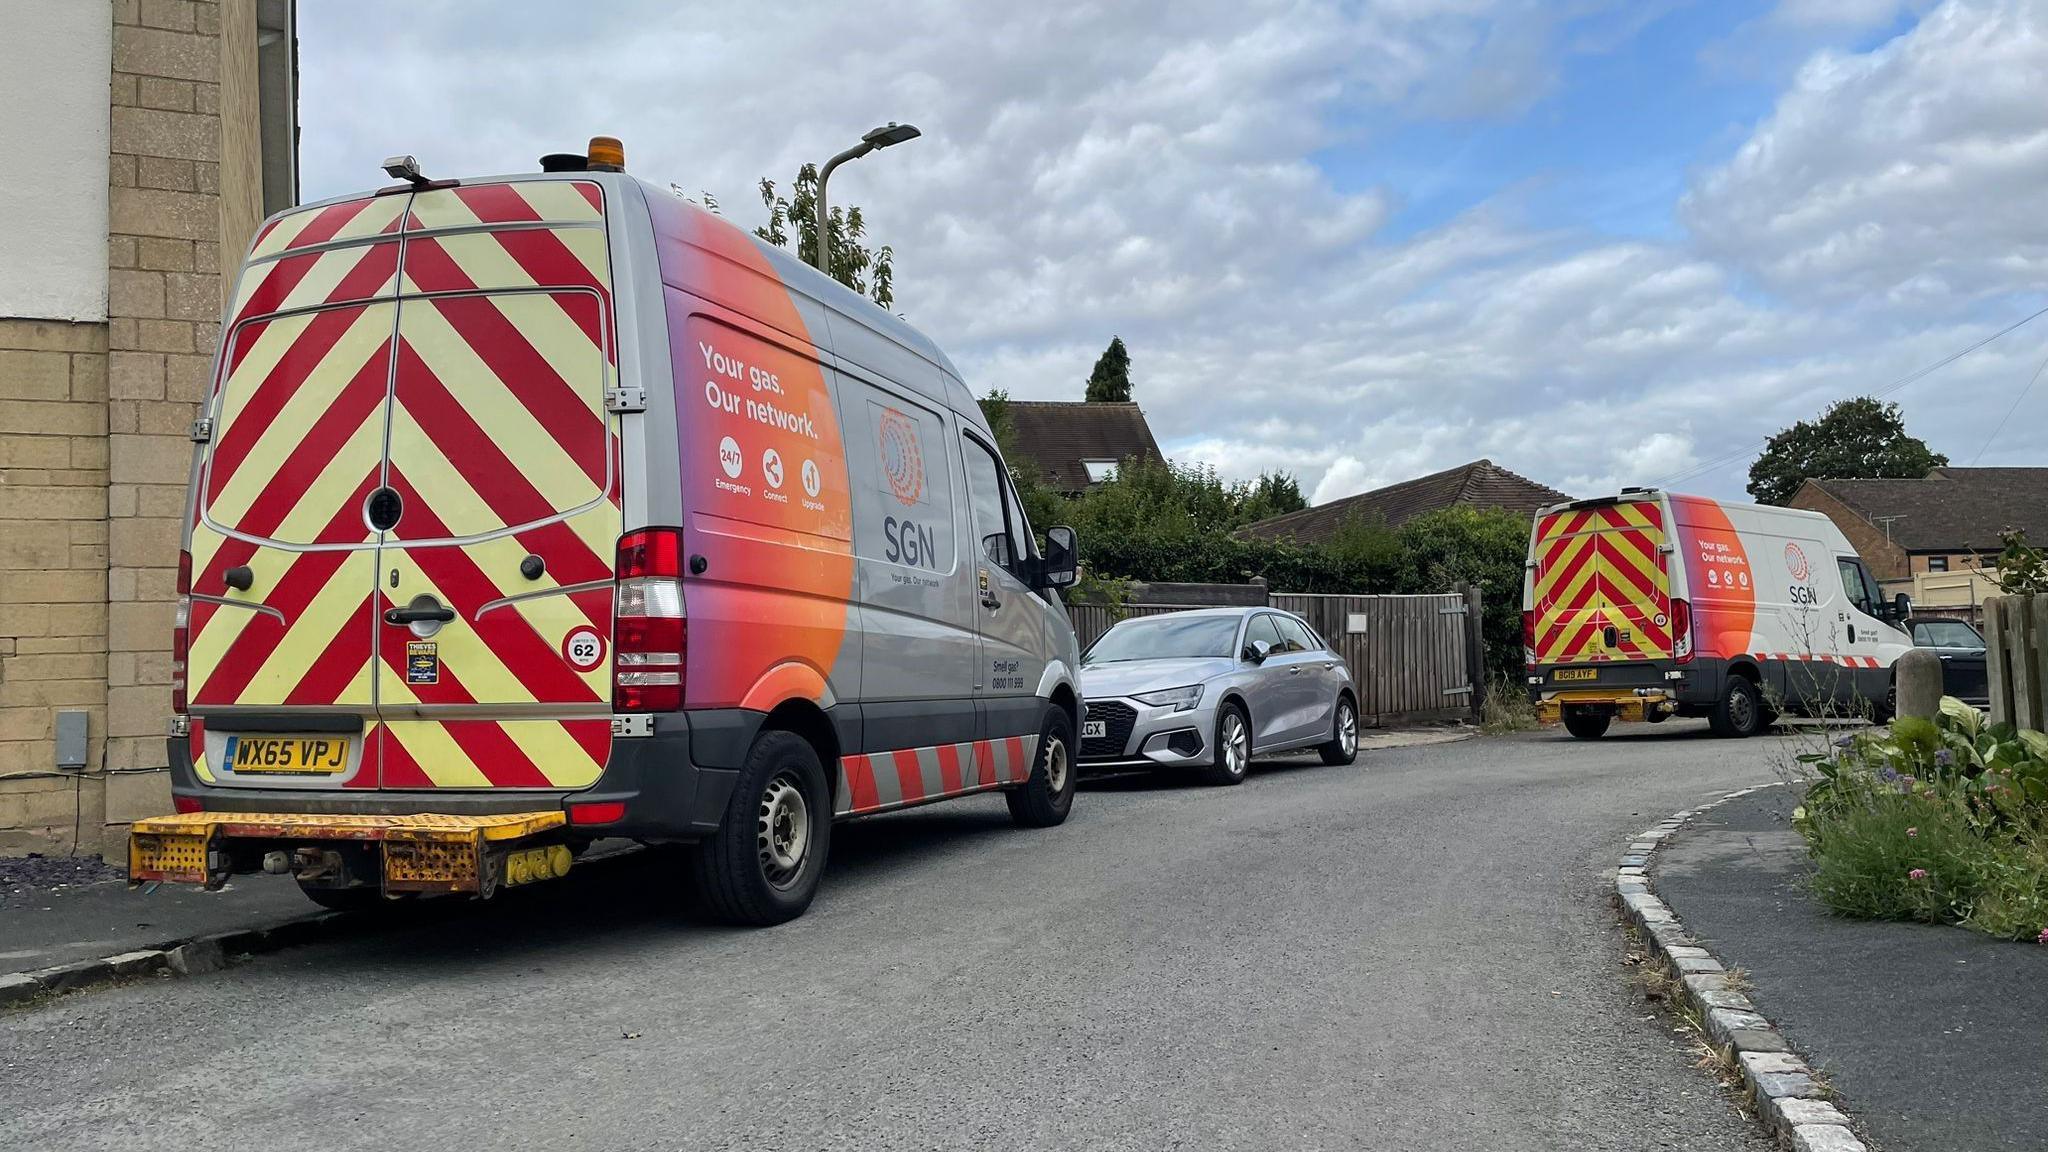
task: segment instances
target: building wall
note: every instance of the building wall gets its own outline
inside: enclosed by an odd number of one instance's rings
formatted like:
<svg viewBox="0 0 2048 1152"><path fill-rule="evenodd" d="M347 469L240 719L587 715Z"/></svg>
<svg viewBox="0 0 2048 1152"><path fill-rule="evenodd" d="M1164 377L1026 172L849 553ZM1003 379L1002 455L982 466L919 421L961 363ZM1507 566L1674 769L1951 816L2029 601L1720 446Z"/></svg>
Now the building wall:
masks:
<svg viewBox="0 0 2048 1152"><path fill-rule="evenodd" d="M1889 541L1884 530L1864 519L1862 515L1809 481L1801 487L1790 502L1791 507L1820 512L1830 518L1848 539L1879 581L1898 581L1910 579L1911 571L1906 550Z"/></svg>
<svg viewBox="0 0 2048 1152"><path fill-rule="evenodd" d="M109 120L107 83L112 26L104 6L91 0L7 0L0 12L7 33L0 38L0 133L11 171L0 183L0 317L26 317L75 321L104 320L108 282L105 263Z"/></svg>
<svg viewBox="0 0 2048 1152"><path fill-rule="evenodd" d="M47 53L92 74L105 97L98 174L73 166L63 195L98 204L104 324L69 324L38 316L28 301L7 300L0 317L0 565L0 850L117 851L128 820L169 810L165 742L177 557L192 448L188 429L209 382L223 301L222 250L234 264L260 219L262 166L257 120L256 0L28 0L28 6L94 11L105 50L95 61L69 47ZM57 713L72 707L90 713L87 763L83 771L57 769L53 735ZM92 21L76 18L64 31L90 41ZM8 54L52 48L12 39ZM63 85L82 86L68 70Z"/></svg>

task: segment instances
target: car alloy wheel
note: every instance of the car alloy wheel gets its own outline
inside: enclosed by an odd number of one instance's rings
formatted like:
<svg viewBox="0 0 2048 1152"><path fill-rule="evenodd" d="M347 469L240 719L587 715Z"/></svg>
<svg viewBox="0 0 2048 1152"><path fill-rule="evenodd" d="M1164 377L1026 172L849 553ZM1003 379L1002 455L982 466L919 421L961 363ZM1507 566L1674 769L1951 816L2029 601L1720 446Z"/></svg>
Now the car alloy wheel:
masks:
<svg viewBox="0 0 2048 1152"><path fill-rule="evenodd" d="M1357 721L1355 710L1347 704L1340 704L1338 711L1338 739L1343 752L1347 757L1356 753L1358 740Z"/></svg>
<svg viewBox="0 0 2048 1152"><path fill-rule="evenodd" d="M1223 737L1220 750L1226 771L1233 777L1242 775L1245 771L1249 760L1249 739L1243 720L1233 711L1226 714L1223 723Z"/></svg>
<svg viewBox="0 0 2048 1152"><path fill-rule="evenodd" d="M763 874L770 884L779 889L788 888L801 873L810 845L811 833L809 808L793 772L785 771L775 776L763 792L760 803L757 842Z"/></svg>

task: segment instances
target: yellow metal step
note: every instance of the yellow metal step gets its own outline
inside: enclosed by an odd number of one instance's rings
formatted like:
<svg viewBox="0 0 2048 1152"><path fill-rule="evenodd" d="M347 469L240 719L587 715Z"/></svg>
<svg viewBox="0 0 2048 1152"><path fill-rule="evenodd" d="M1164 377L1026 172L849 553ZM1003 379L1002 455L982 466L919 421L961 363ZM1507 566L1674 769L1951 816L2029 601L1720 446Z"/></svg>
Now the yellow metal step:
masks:
<svg viewBox="0 0 2048 1152"><path fill-rule="evenodd" d="M292 813L204 812L147 818L132 825L129 850L130 883L153 881L217 884L226 878L227 867L215 853L222 841L255 839L300 844L341 841L377 843L387 891L486 892L501 882L518 883L560 875L569 869L569 852L560 844L513 848L511 844L566 825L566 813L558 810L469 816L437 813L394 815L336 815Z"/></svg>

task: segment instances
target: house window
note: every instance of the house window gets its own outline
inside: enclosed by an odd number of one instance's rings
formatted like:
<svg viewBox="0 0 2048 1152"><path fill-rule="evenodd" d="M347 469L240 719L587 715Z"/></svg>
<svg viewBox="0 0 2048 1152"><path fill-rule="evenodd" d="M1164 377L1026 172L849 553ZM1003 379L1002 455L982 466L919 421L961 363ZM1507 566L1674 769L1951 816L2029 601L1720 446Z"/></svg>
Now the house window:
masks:
<svg viewBox="0 0 2048 1152"><path fill-rule="evenodd" d="M1090 484L1100 483L1113 479L1117 473L1118 461L1110 459L1088 459L1082 461Z"/></svg>
<svg viewBox="0 0 2048 1152"><path fill-rule="evenodd" d="M1949 558L1945 556L1930 556L1927 562L1927 571L1932 572L1949 572Z"/></svg>

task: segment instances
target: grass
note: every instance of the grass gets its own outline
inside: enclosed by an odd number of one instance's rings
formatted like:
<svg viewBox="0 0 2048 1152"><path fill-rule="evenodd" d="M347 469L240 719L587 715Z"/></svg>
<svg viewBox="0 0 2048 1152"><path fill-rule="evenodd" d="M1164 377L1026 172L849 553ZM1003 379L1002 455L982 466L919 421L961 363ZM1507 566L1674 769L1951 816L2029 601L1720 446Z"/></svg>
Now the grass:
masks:
<svg viewBox="0 0 2048 1152"><path fill-rule="evenodd" d="M1487 735L1498 735L1538 728L1536 705L1529 699L1527 691L1514 677L1504 674L1495 674L1486 682L1481 717L1481 730Z"/></svg>
<svg viewBox="0 0 2048 1152"><path fill-rule="evenodd" d="M1816 864L1812 890L1837 914L1864 918L1960 924L2007 939L2037 939L2048 929L2048 819L2039 815L1991 830L1974 825L1966 810L1937 795L1901 793L1885 788L1859 788L1828 808L1810 813L1804 825Z"/></svg>

